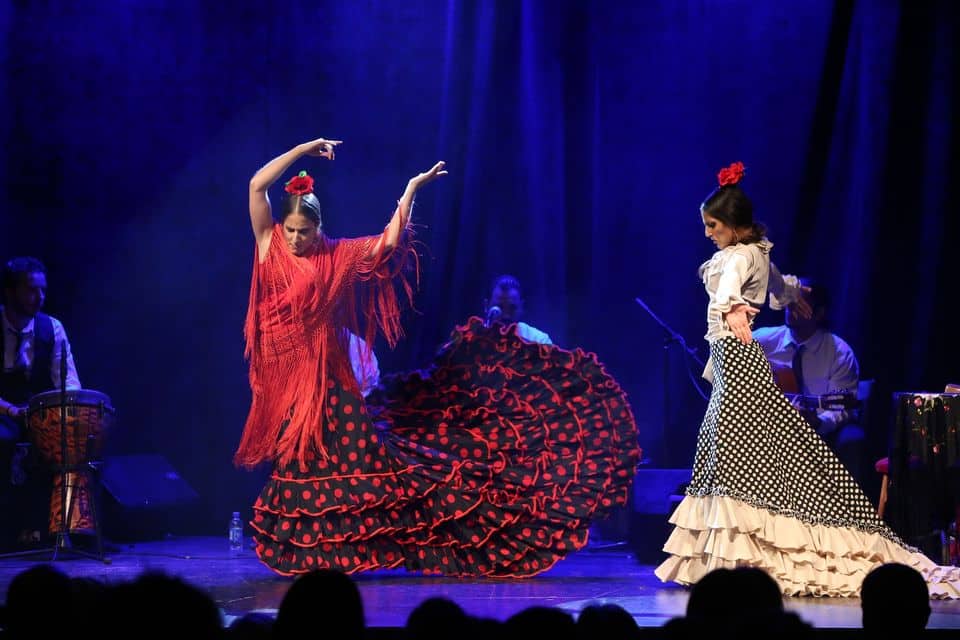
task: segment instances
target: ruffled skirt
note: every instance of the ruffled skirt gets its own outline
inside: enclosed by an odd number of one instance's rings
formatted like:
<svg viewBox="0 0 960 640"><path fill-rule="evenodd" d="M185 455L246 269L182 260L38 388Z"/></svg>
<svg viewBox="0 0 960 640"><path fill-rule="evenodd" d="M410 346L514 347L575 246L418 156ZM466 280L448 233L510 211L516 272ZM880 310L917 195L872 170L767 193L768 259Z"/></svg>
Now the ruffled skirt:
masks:
<svg viewBox="0 0 960 640"><path fill-rule="evenodd" d="M526 577L545 571L569 553L585 546L590 521L625 503L639 457L636 424L624 393L592 354L525 342L516 336L514 327L485 329L478 318L457 329L429 369L386 378L366 403L334 382L329 391L324 429L327 458L311 453L305 469L296 462L275 469L255 505L253 524L258 557L280 574L297 574L317 568L336 568L345 572L400 567L424 573L464 576Z"/></svg>
<svg viewBox="0 0 960 640"><path fill-rule="evenodd" d="M874 507L831 450L777 389L768 363L758 343L744 345L734 338L724 338L710 345L714 371L714 387L699 435L692 477L686 495L669 520L676 526L663 548L671 556L654 571L661 580L690 585L717 567L755 566L766 570L778 583L784 595L857 596L866 573L879 564L893 562L910 565L922 573L935 597L960 598L960 568L938 566L913 548L908 547L876 515Z"/></svg>

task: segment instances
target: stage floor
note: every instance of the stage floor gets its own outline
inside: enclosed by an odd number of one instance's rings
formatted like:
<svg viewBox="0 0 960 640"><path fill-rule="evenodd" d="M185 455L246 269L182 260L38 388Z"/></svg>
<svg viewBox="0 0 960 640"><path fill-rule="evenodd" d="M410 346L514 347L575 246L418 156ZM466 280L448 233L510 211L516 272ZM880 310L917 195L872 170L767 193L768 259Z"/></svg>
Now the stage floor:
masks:
<svg viewBox="0 0 960 640"><path fill-rule="evenodd" d="M572 555L541 576L524 580L462 579L423 576L395 570L362 573L354 576L362 594L368 627L402 627L413 608L428 597L441 596L455 601L471 615L502 620L527 607L537 605L558 607L576 615L589 603L616 603L631 613L641 627L659 627L671 618L684 614L688 592L679 586L662 584L653 574L653 566L640 564L630 552L621 550L588 550ZM115 546L109 555L109 564L77 557L58 560L55 565L69 575L89 577L111 582L132 579L147 570L157 570L177 576L208 591L223 610L226 622L253 609L274 613L291 580L271 573L249 550L231 558L224 538L190 537ZM860 628L859 599L786 598L786 607L818 628ZM960 629L960 601L931 601L933 612L927 629ZM0 558L0 591L4 599L9 582L18 573L36 563L48 560L49 556Z"/></svg>

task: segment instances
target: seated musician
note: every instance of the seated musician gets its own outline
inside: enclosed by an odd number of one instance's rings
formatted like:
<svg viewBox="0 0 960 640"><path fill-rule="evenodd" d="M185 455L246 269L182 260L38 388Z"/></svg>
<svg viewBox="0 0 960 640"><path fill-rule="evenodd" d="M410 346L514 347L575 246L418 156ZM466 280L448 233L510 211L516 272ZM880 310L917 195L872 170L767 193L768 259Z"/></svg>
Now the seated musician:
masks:
<svg viewBox="0 0 960 640"><path fill-rule="evenodd" d="M519 337L530 342L542 344L552 344L550 336L546 333L520 320L524 312L524 302L521 291L519 280L513 276L505 274L497 277L494 281L491 289L490 298L484 302L484 312L488 320L492 320L506 324L516 323L516 332ZM493 314L492 310L499 310Z"/></svg>
<svg viewBox="0 0 960 640"><path fill-rule="evenodd" d="M64 346L66 355L66 387L73 390L81 387L64 328L58 320L41 312L47 289L45 266L36 258L22 257L12 259L4 265L1 276L4 302L0 309L4 339L0 340L0 459L0 513L2 542L9 543L13 537L38 539L45 527L50 495L50 480L24 473L20 454L16 455L16 444L25 438L25 414L32 395L61 387L61 353Z"/></svg>
<svg viewBox="0 0 960 640"><path fill-rule="evenodd" d="M813 309L812 317L802 318L790 304L785 310L785 325L755 329L752 336L760 344L770 361L779 385L785 393L799 395L795 403L799 411L832 448L855 478L860 478L865 433L862 425L857 423L856 399L859 379L859 366L852 349L845 341L828 330L829 293L824 286L806 279L800 279L805 288L803 296ZM817 408L817 398L827 395L847 394L848 408Z"/></svg>

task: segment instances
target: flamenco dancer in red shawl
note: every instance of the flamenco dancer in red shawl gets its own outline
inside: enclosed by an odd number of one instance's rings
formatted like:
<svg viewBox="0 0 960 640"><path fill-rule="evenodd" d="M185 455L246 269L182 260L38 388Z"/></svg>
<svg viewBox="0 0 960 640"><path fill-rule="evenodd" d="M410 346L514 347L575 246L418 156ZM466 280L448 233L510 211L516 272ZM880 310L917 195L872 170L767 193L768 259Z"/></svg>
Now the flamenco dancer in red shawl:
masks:
<svg viewBox="0 0 960 640"><path fill-rule="evenodd" d="M474 323L457 330L440 385L427 373L421 386L397 377L393 393L379 392L375 427L350 364L349 337L353 332L371 346L379 332L392 347L401 334L399 290L409 299L413 291L403 277L408 262L417 260L407 233L414 196L421 186L447 173L442 162L410 179L389 224L379 236L332 240L322 233L319 205L305 171L289 181L280 224L274 224L266 189L304 154L333 160L338 140L319 139L298 146L266 164L250 181L250 208L257 250L245 330L253 400L235 462L246 467L271 462L274 470L254 506L255 551L267 567L286 575L333 567L345 572L400 567L425 573L464 576L532 576L547 569L567 553L584 546L591 518L625 501L637 456L636 427L622 391L590 355L525 343L507 328L488 329ZM458 386L458 381L481 369L487 372L480 384Z"/></svg>

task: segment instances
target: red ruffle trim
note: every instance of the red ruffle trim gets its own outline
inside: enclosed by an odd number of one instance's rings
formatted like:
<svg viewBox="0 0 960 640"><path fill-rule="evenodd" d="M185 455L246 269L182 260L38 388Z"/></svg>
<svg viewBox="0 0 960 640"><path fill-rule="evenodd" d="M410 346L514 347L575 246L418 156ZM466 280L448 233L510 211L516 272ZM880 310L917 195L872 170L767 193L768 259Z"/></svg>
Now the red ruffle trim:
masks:
<svg viewBox="0 0 960 640"><path fill-rule="evenodd" d="M402 567L415 572L466 577L529 577L547 570L567 554L586 545L590 522L625 502L640 455L636 425L625 394L592 353L529 343L516 336L514 327L485 328L477 317L457 330L429 369L386 378L369 400L375 427L357 396L340 388L331 393L326 428L331 434L328 459L310 455L305 473L295 462L275 470L254 508L258 556L274 571L287 575L334 567L345 572Z"/></svg>

